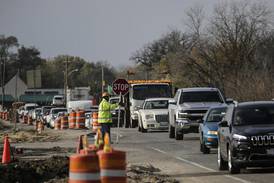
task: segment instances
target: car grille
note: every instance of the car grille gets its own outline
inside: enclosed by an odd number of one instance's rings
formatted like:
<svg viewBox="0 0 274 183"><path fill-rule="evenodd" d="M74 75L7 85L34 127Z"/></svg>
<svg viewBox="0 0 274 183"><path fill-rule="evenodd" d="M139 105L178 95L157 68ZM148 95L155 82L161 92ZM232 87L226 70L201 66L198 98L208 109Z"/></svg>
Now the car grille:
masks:
<svg viewBox="0 0 274 183"><path fill-rule="evenodd" d="M263 135L259 136L252 136L251 139L253 146L274 146L274 135Z"/></svg>
<svg viewBox="0 0 274 183"><path fill-rule="evenodd" d="M168 122L168 115L156 115L155 118L157 122Z"/></svg>

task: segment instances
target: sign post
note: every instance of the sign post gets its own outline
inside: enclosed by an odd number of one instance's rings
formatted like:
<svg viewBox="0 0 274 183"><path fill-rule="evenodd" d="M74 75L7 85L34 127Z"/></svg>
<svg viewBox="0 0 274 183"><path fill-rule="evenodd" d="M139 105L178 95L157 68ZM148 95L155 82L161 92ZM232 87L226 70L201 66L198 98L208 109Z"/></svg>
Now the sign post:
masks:
<svg viewBox="0 0 274 183"><path fill-rule="evenodd" d="M119 79L115 80L112 84L112 87L115 94L119 95L119 103L120 103L122 99L122 94L123 96L128 93L129 89L129 83L124 79ZM119 143L119 138L120 132L119 134L120 123L120 119L121 113L120 115L121 111L120 106L119 104L118 111L118 124L117 126L118 128L116 140L116 143Z"/></svg>

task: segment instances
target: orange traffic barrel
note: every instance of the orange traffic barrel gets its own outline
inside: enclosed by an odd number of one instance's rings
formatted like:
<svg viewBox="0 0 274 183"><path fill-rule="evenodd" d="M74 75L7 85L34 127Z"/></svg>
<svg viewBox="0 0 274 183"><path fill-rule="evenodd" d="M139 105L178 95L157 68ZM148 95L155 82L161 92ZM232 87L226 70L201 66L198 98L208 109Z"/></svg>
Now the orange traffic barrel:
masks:
<svg viewBox="0 0 274 183"><path fill-rule="evenodd" d="M28 119L27 124L29 125L33 125L33 120L31 116L28 116Z"/></svg>
<svg viewBox="0 0 274 183"><path fill-rule="evenodd" d="M99 128L100 130L101 126L99 122L98 124L98 113L97 112L93 112L92 117L92 129L95 134Z"/></svg>
<svg viewBox="0 0 274 183"><path fill-rule="evenodd" d="M100 183L100 173L99 162L97 154L93 153L95 154L78 154L70 156L69 171L69 183Z"/></svg>
<svg viewBox="0 0 274 183"><path fill-rule="evenodd" d="M77 111L76 114L76 127L77 129L81 129L85 128L85 112L83 111Z"/></svg>
<svg viewBox="0 0 274 183"><path fill-rule="evenodd" d="M61 117L61 129L68 129L69 126L68 121L68 117L69 116L65 115Z"/></svg>
<svg viewBox="0 0 274 183"><path fill-rule="evenodd" d="M126 153L122 151L112 150L112 152L104 152L104 150L101 150L97 152L97 153L99 157L100 170L101 178L101 182L104 183L125 183L127 182L126 167Z"/></svg>
<svg viewBox="0 0 274 183"><path fill-rule="evenodd" d="M61 128L61 118L59 117L55 119L54 124L54 129L56 130L60 130Z"/></svg>
<svg viewBox="0 0 274 183"><path fill-rule="evenodd" d="M69 127L70 129L74 129L76 125L76 112L70 112L68 120L69 120Z"/></svg>
<svg viewBox="0 0 274 183"><path fill-rule="evenodd" d="M28 123L28 117L29 116L25 115L23 117L23 123L26 124Z"/></svg>
<svg viewBox="0 0 274 183"><path fill-rule="evenodd" d="M8 112L5 112L4 115L4 120L8 121Z"/></svg>

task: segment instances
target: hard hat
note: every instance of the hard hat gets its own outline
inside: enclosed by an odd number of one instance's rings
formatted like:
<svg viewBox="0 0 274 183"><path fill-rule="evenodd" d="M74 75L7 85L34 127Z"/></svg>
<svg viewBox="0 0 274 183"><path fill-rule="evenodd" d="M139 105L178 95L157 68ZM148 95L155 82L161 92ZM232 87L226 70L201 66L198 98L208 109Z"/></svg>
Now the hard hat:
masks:
<svg viewBox="0 0 274 183"><path fill-rule="evenodd" d="M108 97L109 95L109 93L105 92L102 94L102 97Z"/></svg>

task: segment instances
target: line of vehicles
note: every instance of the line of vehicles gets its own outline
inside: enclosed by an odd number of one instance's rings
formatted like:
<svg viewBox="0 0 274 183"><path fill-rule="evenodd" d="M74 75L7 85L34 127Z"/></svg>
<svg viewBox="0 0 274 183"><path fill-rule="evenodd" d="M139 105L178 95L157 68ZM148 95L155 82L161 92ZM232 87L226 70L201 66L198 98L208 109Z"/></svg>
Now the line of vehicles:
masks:
<svg viewBox="0 0 274 183"><path fill-rule="evenodd" d="M130 119L132 127L137 120L138 131L144 133L153 130L167 130L169 137L178 140L183 140L185 134L190 133L199 133L200 145L200 151L205 154L208 154L212 148L217 148L218 156L217 160L219 170L228 170L231 174L240 173L240 169L250 167L274 167L274 101L259 101L238 103L232 99L226 99L217 88L207 88L203 87L193 88L182 88L177 90L175 96L171 99L171 88L169 82L149 81L144 82L131 82L131 87L129 95L129 100L131 119ZM166 91L164 94L160 91Z"/></svg>

